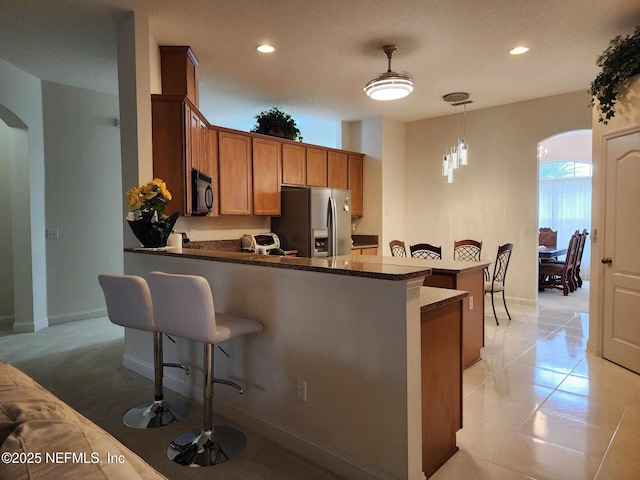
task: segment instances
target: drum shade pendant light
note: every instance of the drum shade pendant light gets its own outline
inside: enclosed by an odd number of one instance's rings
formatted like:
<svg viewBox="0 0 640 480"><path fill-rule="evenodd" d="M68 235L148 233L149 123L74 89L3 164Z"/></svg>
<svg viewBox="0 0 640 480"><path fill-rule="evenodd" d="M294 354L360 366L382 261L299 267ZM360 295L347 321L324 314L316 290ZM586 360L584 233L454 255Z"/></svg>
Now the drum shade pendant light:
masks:
<svg viewBox="0 0 640 480"><path fill-rule="evenodd" d="M385 101L399 99L405 97L410 94L413 90L414 85L412 76L406 72L400 73L393 72L391 69L391 59L398 48L394 45L387 45L382 48L388 59L388 71L376 76L367 83L363 89L367 96L375 100Z"/></svg>

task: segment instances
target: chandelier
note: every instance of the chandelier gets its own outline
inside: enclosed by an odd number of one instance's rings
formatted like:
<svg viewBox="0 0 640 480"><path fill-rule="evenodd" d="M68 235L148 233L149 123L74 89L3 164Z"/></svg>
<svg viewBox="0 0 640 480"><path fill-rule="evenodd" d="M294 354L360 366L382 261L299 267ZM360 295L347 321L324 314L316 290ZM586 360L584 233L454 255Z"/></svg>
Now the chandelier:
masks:
<svg viewBox="0 0 640 480"><path fill-rule="evenodd" d="M457 119L455 113L450 117L450 130L448 138L445 144L445 150L442 162L442 175L447 177L448 184L453 182L453 172L461 166L468 166L468 144L465 139L466 104L474 103L469 98L469 94L464 92L457 92L448 94L443 96L443 100L449 103L454 107L463 106L463 111L460 129L456 132L457 126Z"/></svg>
<svg viewBox="0 0 640 480"><path fill-rule="evenodd" d="M382 48L388 59L388 71L377 75L367 83L363 89L367 96L375 100L385 101L399 99L405 97L410 94L413 90L414 85L412 76L406 72L400 73L393 72L391 69L391 59L398 48L394 45L387 45Z"/></svg>

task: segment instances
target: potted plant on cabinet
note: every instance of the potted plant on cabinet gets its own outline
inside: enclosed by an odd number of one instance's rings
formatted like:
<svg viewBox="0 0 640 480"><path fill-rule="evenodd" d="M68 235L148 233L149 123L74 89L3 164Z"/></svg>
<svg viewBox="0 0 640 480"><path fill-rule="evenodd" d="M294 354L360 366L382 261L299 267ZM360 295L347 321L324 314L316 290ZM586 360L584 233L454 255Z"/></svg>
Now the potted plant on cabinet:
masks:
<svg viewBox="0 0 640 480"><path fill-rule="evenodd" d="M640 73L640 26L637 26L633 34L625 37L618 36L611 40L609 46L597 60L597 65L603 69L591 84L589 92L593 97L591 106L595 105L597 99L600 113L599 121L605 124L615 115L614 107L618 96L630 78Z"/></svg>
<svg viewBox="0 0 640 480"><path fill-rule="evenodd" d="M251 132L280 137L292 140L302 141L302 137L294 119L288 114L279 110L276 106L268 110L264 111L255 116L257 122Z"/></svg>

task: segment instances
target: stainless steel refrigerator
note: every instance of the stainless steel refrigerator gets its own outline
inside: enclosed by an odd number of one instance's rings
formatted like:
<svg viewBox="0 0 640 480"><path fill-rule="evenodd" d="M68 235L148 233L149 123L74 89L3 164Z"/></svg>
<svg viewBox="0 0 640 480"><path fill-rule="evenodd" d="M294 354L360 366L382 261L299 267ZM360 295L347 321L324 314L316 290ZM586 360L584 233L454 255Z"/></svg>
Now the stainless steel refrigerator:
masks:
<svg viewBox="0 0 640 480"><path fill-rule="evenodd" d="M279 237L282 248L289 250L298 250L298 256L305 257L324 257L342 255L350 255L351 249L351 190L312 187L308 188L282 187L281 196L281 217L271 217L271 230Z"/></svg>

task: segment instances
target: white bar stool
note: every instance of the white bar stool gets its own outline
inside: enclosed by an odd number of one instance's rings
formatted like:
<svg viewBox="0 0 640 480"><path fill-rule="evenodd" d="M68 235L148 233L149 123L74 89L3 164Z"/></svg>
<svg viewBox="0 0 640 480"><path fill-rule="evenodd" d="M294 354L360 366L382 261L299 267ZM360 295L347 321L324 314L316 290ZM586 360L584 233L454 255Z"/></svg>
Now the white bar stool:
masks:
<svg viewBox="0 0 640 480"><path fill-rule="evenodd" d="M204 344L204 383L203 387L204 409L203 427L186 432L171 442L167 450L168 457L178 464L190 466L210 466L225 462L243 450L246 444L246 437L240 430L227 426L213 426L213 382L234 386L241 395L243 391L241 386L234 382L214 378L214 345L238 336L262 331L263 327L259 322L235 316L216 313L211 289L207 280L202 276L169 274L158 272L151 272L147 277L153 301L154 315L158 328L167 333Z"/></svg>
<svg viewBox="0 0 640 480"><path fill-rule="evenodd" d="M127 275L101 274L98 278L104 294L109 318L112 323L129 328L152 332L154 339L154 401L131 408L124 416L123 420L124 424L130 427L140 429L158 428L180 420L187 416L192 411L192 403L181 399L164 399L163 390L163 375L164 367L182 368L188 376L190 370L184 365L172 363L163 363L163 346L162 332L157 329L153 316L152 300L148 285L142 277Z"/></svg>

